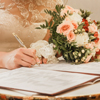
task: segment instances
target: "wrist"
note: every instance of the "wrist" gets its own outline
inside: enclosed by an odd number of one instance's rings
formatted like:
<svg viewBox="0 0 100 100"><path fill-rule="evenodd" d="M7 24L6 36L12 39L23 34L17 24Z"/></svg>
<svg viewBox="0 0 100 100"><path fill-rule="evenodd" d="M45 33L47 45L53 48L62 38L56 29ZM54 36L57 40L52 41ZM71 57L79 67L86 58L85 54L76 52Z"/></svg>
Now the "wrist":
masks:
<svg viewBox="0 0 100 100"><path fill-rule="evenodd" d="M3 57L8 53L6 52L0 52L0 68L5 68L4 63L5 58Z"/></svg>

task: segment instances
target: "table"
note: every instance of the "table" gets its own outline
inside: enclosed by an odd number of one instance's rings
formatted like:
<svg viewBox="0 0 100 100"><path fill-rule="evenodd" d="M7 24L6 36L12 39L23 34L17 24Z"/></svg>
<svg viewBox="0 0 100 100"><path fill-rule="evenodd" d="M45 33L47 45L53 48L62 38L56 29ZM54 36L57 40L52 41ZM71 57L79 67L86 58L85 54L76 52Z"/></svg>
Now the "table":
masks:
<svg viewBox="0 0 100 100"><path fill-rule="evenodd" d="M36 93L21 91L16 90L12 91L14 90L10 90L2 89L0 87L0 100L7 100L5 99L10 100L42 100L40 99L47 100L57 100L55 99L60 100L65 100L63 99L70 100L100 100L100 82L96 83L95 84L82 87L79 88L68 92L60 95L54 96L56 97L52 97L41 95ZM9 70L4 69L0 69L0 73L2 73L7 71Z"/></svg>

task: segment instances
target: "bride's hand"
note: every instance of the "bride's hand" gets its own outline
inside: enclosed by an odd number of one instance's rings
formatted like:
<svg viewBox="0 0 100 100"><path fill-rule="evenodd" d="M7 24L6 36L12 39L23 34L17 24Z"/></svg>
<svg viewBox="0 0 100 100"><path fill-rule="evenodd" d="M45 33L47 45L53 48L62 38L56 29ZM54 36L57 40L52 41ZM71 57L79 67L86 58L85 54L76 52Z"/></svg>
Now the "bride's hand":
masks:
<svg viewBox="0 0 100 100"><path fill-rule="evenodd" d="M42 64L47 64L47 59L43 57L42 58L40 61L40 64L44 63Z"/></svg>
<svg viewBox="0 0 100 100"><path fill-rule="evenodd" d="M23 48L18 48L20 49L17 49L11 52L7 53L4 55L3 54L2 60L2 64L4 68L11 69L15 69L23 66L28 67L32 67L30 66L37 64L35 63L40 63L40 61L36 56L36 50Z"/></svg>

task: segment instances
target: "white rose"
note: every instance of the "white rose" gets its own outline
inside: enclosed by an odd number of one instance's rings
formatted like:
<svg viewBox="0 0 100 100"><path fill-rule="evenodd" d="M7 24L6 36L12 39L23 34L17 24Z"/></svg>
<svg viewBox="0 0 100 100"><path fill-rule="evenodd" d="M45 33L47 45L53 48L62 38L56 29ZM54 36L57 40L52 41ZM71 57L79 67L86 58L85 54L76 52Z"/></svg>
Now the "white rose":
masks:
<svg viewBox="0 0 100 100"><path fill-rule="evenodd" d="M94 48L91 53L93 57L94 55L95 57L96 51Z"/></svg>
<svg viewBox="0 0 100 100"><path fill-rule="evenodd" d="M73 14L69 16L70 19L76 21L78 24L78 22L82 22L82 18L78 13L74 12Z"/></svg>
<svg viewBox="0 0 100 100"><path fill-rule="evenodd" d="M36 54L39 58L40 57L42 56L40 51L39 50L43 47L49 44L47 41L43 40L40 40L36 42L31 44L30 47L32 49L36 49Z"/></svg>
<svg viewBox="0 0 100 100"><path fill-rule="evenodd" d="M76 34L76 36L75 41L77 46L80 47L78 46L83 46L88 43L89 38L87 33L85 32L81 34Z"/></svg>
<svg viewBox="0 0 100 100"><path fill-rule="evenodd" d="M89 22L91 22L91 18L89 17L88 17L85 19Z"/></svg>
<svg viewBox="0 0 100 100"><path fill-rule="evenodd" d="M47 63L57 63L58 61L58 59L54 56L56 55L56 51L54 50L53 49L54 44L53 46L53 44L49 44L47 41L43 40L40 40L36 42L31 44L31 46L30 44L31 49L36 49L36 56L41 58L42 57L46 58L47 59Z"/></svg>
<svg viewBox="0 0 100 100"><path fill-rule="evenodd" d="M53 55L54 57L56 53L53 49L53 44L52 43L47 45L46 45L39 49L40 52L43 57L49 59L47 58L52 58Z"/></svg>

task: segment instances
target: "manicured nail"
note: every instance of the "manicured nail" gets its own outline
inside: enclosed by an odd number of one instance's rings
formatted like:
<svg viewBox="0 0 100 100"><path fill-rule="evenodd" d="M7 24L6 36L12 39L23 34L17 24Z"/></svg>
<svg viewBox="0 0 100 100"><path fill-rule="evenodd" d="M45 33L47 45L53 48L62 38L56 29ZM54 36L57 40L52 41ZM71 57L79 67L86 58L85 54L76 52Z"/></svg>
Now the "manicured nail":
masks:
<svg viewBox="0 0 100 100"><path fill-rule="evenodd" d="M47 63L47 59L43 59L43 63L46 64Z"/></svg>
<svg viewBox="0 0 100 100"><path fill-rule="evenodd" d="M41 62L39 58L36 59L37 63L40 63Z"/></svg>

